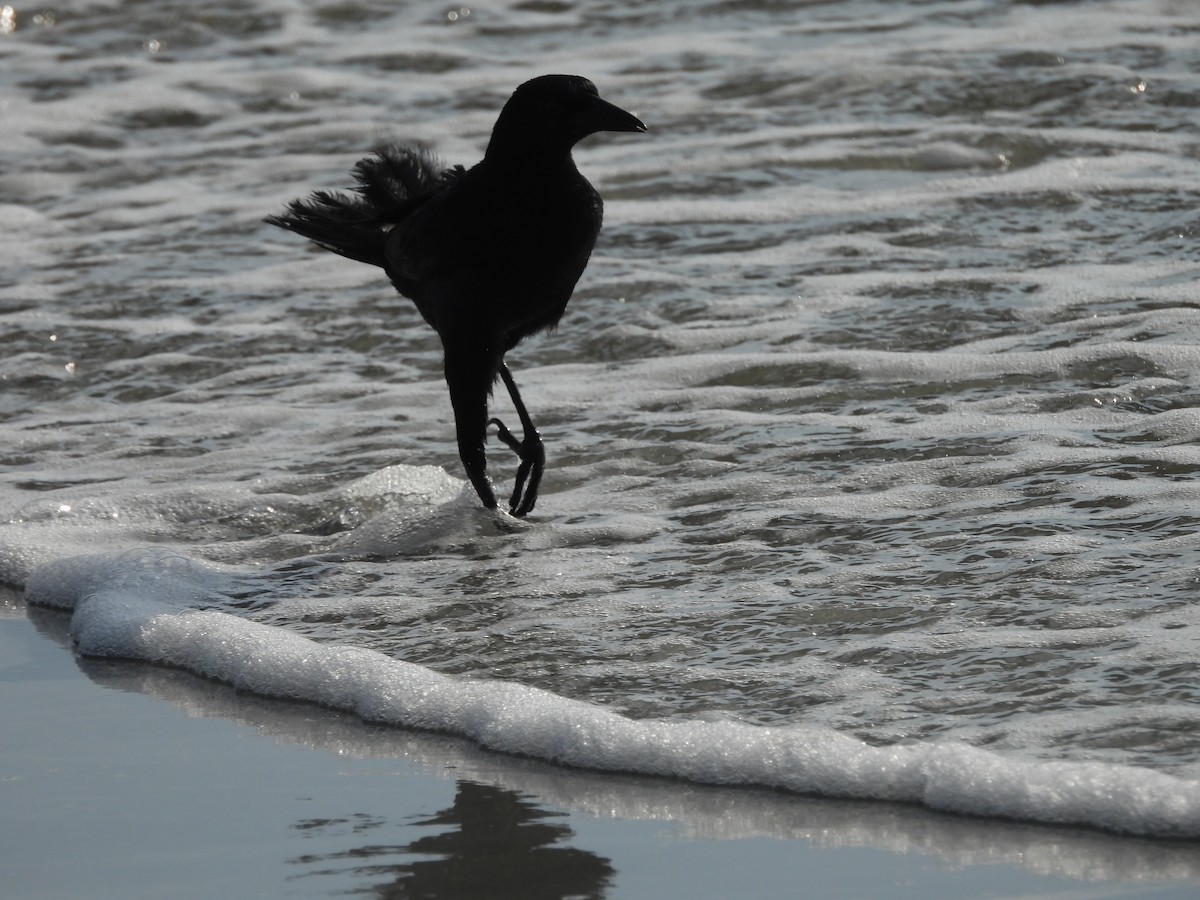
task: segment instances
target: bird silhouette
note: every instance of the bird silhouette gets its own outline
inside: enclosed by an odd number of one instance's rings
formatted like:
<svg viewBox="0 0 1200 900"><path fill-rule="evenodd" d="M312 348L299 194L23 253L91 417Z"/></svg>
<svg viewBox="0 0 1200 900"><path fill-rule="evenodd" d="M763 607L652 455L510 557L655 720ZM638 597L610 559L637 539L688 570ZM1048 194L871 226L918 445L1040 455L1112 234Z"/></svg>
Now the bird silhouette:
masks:
<svg viewBox="0 0 1200 900"><path fill-rule="evenodd" d="M292 201L283 215L266 217L266 221L299 234L334 253L382 268L399 292L414 301L424 320L437 331L444 349L444 370L455 420L458 449L466 473L485 508L498 506L488 474L485 446L489 424L520 460L509 505L512 516L524 516L535 507L545 462L544 447L506 363L505 354L527 336L556 327L592 252L602 221L602 198L576 168L570 151L580 139L600 131L646 132L641 120L601 98L591 80L576 75L544 75L520 85L501 110L482 160L470 169L445 167L426 147L391 145L356 163L353 174L357 184L354 193L316 191L308 199ZM503 381L514 405L523 433L520 440L498 419L488 417L488 399L497 376Z"/></svg>

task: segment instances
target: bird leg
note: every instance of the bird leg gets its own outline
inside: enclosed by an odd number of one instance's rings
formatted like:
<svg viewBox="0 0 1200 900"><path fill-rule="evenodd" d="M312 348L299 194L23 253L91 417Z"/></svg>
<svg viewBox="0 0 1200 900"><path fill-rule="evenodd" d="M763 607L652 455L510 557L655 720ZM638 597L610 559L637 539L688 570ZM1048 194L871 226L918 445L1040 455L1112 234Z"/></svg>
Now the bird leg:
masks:
<svg viewBox="0 0 1200 900"><path fill-rule="evenodd" d="M489 509L497 508L497 501L486 470L487 464L485 449L487 426L487 402L494 370L485 352L472 352L472 348L465 348L454 342L446 342L445 374L454 413L459 454L467 476L484 506Z"/></svg>
<svg viewBox="0 0 1200 900"><path fill-rule="evenodd" d="M542 440L527 411L511 373L506 364L501 360L499 371L517 412L523 432L523 440L519 441L498 418L491 418L488 424L494 424L498 430L498 436L520 459L510 503L510 511L513 516L523 517L533 509L537 498L545 462L545 454Z"/></svg>

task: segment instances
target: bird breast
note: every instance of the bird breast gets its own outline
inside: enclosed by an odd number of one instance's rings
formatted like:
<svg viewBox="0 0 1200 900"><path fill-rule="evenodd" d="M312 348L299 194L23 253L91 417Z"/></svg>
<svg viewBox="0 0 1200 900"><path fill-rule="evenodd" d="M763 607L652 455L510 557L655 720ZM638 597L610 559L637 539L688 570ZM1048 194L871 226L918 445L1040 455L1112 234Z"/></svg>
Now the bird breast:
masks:
<svg viewBox="0 0 1200 900"><path fill-rule="evenodd" d="M387 272L399 291L415 301L426 320L440 332L455 320L470 317L487 330L519 337L555 325L590 257L602 221L602 202L595 189L572 167L565 177L501 178L481 163L392 228L387 239Z"/></svg>

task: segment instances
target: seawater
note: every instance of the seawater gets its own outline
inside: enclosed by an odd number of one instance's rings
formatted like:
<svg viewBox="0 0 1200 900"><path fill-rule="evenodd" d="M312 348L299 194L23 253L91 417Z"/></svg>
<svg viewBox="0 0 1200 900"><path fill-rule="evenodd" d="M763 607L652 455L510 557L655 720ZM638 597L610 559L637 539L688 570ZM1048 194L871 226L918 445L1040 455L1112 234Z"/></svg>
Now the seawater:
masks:
<svg viewBox="0 0 1200 900"><path fill-rule="evenodd" d="M1200 13L1181 3L490 3L478 7L254 0L233 6L78 4L0 17L0 222L6 235L0 272L1 576L34 602L70 608L80 650L178 666L264 694L314 700L378 721L464 734L485 746L579 766L850 796L912 800L939 809L1079 824L1144 835L1200 836L1199 541L1200 332L1196 102L1200 94ZM558 333L525 342L508 359L548 443L549 469L537 513L524 523L483 511L461 479L436 338L377 272L312 249L260 220L309 189L347 187L353 162L383 140L430 141L449 164L478 160L499 107L521 80L557 71L581 73L650 126L648 136L600 135L577 148L576 162L606 197L606 230ZM492 473L503 493L516 467L493 440Z"/></svg>

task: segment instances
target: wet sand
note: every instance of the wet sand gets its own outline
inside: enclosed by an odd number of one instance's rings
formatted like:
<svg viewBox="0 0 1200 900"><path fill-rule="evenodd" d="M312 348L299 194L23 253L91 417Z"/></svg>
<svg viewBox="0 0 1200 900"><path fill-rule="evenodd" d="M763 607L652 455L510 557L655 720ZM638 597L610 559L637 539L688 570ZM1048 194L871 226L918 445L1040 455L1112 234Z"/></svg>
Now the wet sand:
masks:
<svg viewBox="0 0 1200 900"><path fill-rule="evenodd" d="M81 659L70 650L67 618L9 597L0 608L0 857L6 898L321 897L357 893L386 897L491 898L815 898L1195 897L1200 890L1200 845L1137 840L1084 831L948 816L900 805L817 800L764 791L700 787L668 781L577 772L479 750L460 739L376 727L312 706L264 700L182 673L136 663Z"/></svg>

